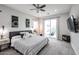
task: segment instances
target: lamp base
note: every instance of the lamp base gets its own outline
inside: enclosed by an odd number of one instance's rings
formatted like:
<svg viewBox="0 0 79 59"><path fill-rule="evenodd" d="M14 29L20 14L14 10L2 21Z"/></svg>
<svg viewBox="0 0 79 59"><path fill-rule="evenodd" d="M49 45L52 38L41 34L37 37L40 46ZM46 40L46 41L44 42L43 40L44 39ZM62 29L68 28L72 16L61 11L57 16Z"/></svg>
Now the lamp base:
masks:
<svg viewBox="0 0 79 59"><path fill-rule="evenodd" d="M1 35L1 39L3 39L3 35Z"/></svg>

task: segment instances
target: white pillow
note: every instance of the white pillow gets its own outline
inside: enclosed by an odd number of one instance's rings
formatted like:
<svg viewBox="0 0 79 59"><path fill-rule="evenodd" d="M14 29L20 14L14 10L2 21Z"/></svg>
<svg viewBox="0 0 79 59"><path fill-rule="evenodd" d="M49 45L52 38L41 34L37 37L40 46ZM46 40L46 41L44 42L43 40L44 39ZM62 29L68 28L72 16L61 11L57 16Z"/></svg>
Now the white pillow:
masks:
<svg viewBox="0 0 79 59"><path fill-rule="evenodd" d="M23 38L24 39L28 38L28 36L24 35Z"/></svg>
<svg viewBox="0 0 79 59"><path fill-rule="evenodd" d="M30 33L27 32L23 34L25 35L24 36L30 37L29 36Z"/></svg>
<svg viewBox="0 0 79 59"><path fill-rule="evenodd" d="M25 40L25 38L29 38L33 36L34 35L29 33L27 35L26 33L23 37Z"/></svg>
<svg viewBox="0 0 79 59"><path fill-rule="evenodd" d="M29 37L33 37L34 35L30 33L29 36Z"/></svg>
<svg viewBox="0 0 79 59"><path fill-rule="evenodd" d="M31 34L27 32L24 34L28 35Z"/></svg>
<svg viewBox="0 0 79 59"><path fill-rule="evenodd" d="M19 35L15 36L13 36L12 39L22 38L21 37L20 35Z"/></svg>

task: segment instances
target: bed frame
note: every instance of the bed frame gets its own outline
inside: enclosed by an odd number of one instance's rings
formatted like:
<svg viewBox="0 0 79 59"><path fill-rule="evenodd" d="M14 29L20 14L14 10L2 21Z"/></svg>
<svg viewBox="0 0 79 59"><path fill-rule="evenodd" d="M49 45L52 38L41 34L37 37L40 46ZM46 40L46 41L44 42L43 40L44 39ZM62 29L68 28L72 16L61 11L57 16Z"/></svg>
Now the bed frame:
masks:
<svg viewBox="0 0 79 59"><path fill-rule="evenodd" d="M11 40L13 36L21 35L22 38L24 34L20 34L20 32L27 32L32 33L32 30L24 30L22 31L15 31L9 32L9 36L10 42L10 48L12 48L22 55L24 55L22 53L17 50L13 47L11 47Z"/></svg>

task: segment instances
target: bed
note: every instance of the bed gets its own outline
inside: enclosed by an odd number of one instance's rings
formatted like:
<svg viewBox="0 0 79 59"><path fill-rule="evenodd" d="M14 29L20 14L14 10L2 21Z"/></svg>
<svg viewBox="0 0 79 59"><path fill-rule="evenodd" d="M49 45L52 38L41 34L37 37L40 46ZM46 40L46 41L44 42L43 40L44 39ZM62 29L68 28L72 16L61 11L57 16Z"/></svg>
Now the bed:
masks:
<svg viewBox="0 0 79 59"><path fill-rule="evenodd" d="M47 45L49 40L48 39L48 38L42 36L34 35L34 36L22 38L21 37L15 38L11 38L11 47L15 48L17 50L21 53L25 55L35 55L46 45ZM17 34L16 36L18 36ZM13 34L13 36L14 36L14 35Z"/></svg>

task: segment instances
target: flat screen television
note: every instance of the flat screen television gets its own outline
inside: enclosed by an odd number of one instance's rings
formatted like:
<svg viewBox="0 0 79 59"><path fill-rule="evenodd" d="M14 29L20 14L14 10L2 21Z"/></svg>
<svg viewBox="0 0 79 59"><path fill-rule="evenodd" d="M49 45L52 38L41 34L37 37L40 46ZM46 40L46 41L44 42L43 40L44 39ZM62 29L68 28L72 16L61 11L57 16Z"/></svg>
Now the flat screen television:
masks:
<svg viewBox="0 0 79 59"><path fill-rule="evenodd" d="M76 29L75 20L76 20L73 15L71 16L67 19L67 21L68 29L72 32L77 32Z"/></svg>

